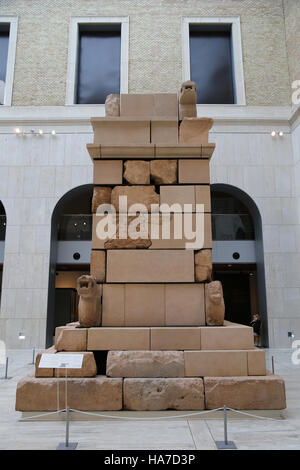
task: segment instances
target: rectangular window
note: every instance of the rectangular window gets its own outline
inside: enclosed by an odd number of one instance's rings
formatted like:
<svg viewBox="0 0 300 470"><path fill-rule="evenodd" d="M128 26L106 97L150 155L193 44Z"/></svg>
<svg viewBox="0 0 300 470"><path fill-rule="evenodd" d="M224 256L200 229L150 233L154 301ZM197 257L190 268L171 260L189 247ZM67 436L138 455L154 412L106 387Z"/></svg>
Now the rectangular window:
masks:
<svg viewBox="0 0 300 470"><path fill-rule="evenodd" d="M242 105L246 104L245 97L240 23L239 18L183 18L183 81L191 80L196 83L198 104L237 104Z"/></svg>
<svg viewBox="0 0 300 470"><path fill-rule="evenodd" d="M17 34L17 18L0 17L0 105L11 106L13 82L14 71L15 57Z"/></svg>
<svg viewBox="0 0 300 470"><path fill-rule="evenodd" d="M107 95L112 94L128 93L128 18L118 17L109 17L105 18L71 18L67 81L66 104L104 104Z"/></svg>
<svg viewBox="0 0 300 470"><path fill-rule="evenodd" d="M120 94L120 71L121 49L121 25L103 25L88 27L82 25L79 30L79 40L77 80L77 104L103 104L107 95L111 93Z"/></svg>
<svg viewBox="0 0 300 470"><path fill-rule="evenodd" d="M234 104L234 97L233 76L231 48L231 27L226 25L220 27L216 26L215 27L204 25L190 25L190 56L191 80L196 83L197 93L197 103L202 104Z"/></svg>
<svg viewBox="0 0 300 470"><path fill-rule="evenodd" d="M0 24L0 105L4 105L5 85L6 79L7 61L8 55L9 33L9 25L4 24Z"/></svg>

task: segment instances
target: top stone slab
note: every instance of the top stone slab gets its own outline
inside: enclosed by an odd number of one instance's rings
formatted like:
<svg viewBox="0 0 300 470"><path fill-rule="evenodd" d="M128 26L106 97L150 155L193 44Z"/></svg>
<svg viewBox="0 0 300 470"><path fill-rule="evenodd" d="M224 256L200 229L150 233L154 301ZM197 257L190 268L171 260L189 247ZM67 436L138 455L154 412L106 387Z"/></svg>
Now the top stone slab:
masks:
<svg viewBox="0 0 300 470"><path fill-rule="evenodd" d="M163 93L157 94L120 94L120 117L156 118L173 118L178 119L178 101L177 94Z"/></svg>

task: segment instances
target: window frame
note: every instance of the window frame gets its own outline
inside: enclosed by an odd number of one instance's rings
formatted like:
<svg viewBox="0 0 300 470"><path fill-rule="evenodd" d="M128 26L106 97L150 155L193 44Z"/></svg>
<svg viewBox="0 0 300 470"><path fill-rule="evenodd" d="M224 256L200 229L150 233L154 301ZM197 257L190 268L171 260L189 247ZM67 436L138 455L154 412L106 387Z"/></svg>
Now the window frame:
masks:
<svg viewBox="0 0 300 470"><path fill-rule="evenodd" d="M18 21L18 17L0 17L0 25L9 25L9 31L8 48L7 59L6 74L4 96L4 103L0 107L7 106L12 106L12 97L14 77L15 61L16 53L17 37Z"/></svg>
<svg viewBox="0 0 300 470"><path fill-rule="evenodd" d="M228 105L222 105L226 106L246 105L245 87L243 66L242 45L241 37L240 18L238 17L229 17L225 18L215 17L208 18L190 17L188 18L183 18L182 23L182 82L189 80L191 76L190 61L190 25L202 25L200 24L222 25L231 26L233 74L233 83L235 103ZM219 106L223 104L212 104L208 103L199 106Z"/></svg>
<svg viewBox="0 0 300 470"><path fill-rule="evenodd" d="M110 24L117 24L121 26L121 48L120 71L120 93L128 93L128 59L129 37L129 17L73 17L70 22L69 43L66 91L65 105L88 106L85 104L79 104L75 102L76 98L77 80L77 71L79 54L79 33L81 25L93 25L98 26ZM89 106L105 106L102 104L98 104L89 104Z"/></svg>

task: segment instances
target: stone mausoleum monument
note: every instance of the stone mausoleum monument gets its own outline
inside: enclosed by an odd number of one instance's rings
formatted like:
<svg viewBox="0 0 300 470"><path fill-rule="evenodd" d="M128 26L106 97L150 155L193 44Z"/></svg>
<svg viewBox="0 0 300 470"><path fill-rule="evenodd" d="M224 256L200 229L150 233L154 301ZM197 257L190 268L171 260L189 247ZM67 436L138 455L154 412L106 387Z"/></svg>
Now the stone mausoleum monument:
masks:
<svg viewBox="0 0 300 470"><path fill-rule="evenodd" d="M82 369L68 369L68 404L72 409L93 411L106 410L204 410L226 406L237 409L282 409L286 406L284 381L266 371L265 352L254 347L253 328L224 321L225 309L221 282L212 280L212 244L209 164L215 145L207 140L213 121L207 118L197 118L195 84L187 81L182 86L179 97L175 94L139 94L109 95L105 103L106 117L91 119L94 131L94 143L86 145L94 164L93 229L90 276L81 276L78 280L79 307L78 322L56 328L55 345L46 351L51 354L80 353L84 355ZM57 410L65 406L64 380L58 370L39 368L40 354L36 358L35 374L24 378L18 383L15 408L19 411L36 411Z"/></svg>

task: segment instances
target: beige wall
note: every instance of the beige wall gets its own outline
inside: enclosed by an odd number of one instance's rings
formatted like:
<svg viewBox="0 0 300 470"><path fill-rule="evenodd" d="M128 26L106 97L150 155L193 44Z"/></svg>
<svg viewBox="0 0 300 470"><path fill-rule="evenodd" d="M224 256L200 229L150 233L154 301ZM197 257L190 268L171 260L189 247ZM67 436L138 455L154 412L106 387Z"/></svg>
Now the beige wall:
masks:
<svg viewBox="0 0 300 470"><path fill-rule="evenodd" d="M71 16L129 16L130 39L129 50L129 92L177 92L181 82L181 58L182 54L181 35L181 17L209 17L240 16L241 22L246 98L248 105L290 105L290 96L288 66L285 44L285 32L282 0L186 0L153 0L137 2L133 0L122 1L90 0L1 0L1 16L19 16L19 23L14 86L13 91L13 105L65 105L65 97L69 26ZM299 0L288 1L291 9Z"/></svg>
<svg viewBox="0 0 300 470"><path fill-rule="evenodd" d="M300 80L300 5L299 0L284 0L284 9L286 29L286 45L288 54L289 62L289 69L290 79L291 83L296 80Z"/></svg>

